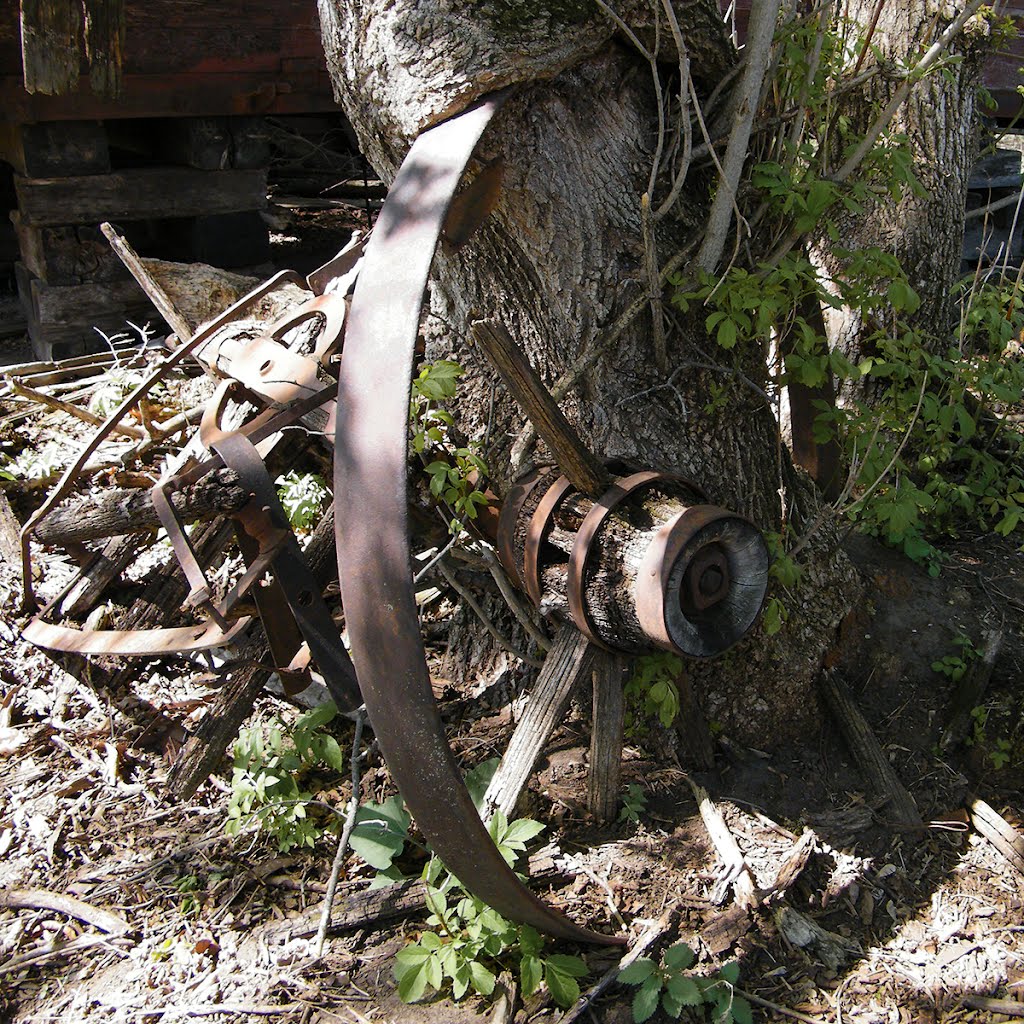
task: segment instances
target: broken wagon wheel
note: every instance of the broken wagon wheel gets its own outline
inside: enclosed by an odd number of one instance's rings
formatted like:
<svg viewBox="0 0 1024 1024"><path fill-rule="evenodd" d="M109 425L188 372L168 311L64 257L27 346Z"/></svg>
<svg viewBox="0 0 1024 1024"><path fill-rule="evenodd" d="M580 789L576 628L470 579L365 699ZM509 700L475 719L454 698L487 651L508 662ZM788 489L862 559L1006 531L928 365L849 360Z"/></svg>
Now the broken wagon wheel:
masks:
<svg viewBox="0 0 1024 1024"><path fill-rule="evenodd" d="M419 135L395 178L366 250L364 266L352 302L339 381L335 451L335 494L338 562L346 619L363 696L390 772L432 849L474 894L505 915L560 937L607 943L622 940L580 928L538 900L518 880L500 856L468 794L447 741L432 692L413 593L406 503L407 417L419 316L432 260L452 197L475 145L504 98L499 93ZM685 555L696 566L681 572L692 594L687 610L695 617L722 603L738 577L724 549L708 552L698 545L675 545L673 556ZM579 442L563 432L566 473L602 489L608 473ZM562 678L552 659L561 658L576 676L585 666L587 641L564 628L541 673ZM506 523L519 520L535 494L552 495L543 521L572 490L559 480L546 490L525 482L513 496L515 510L505 516ZM753 551L762 539L754 526L720 509L716 511L733 522L753 555L749 579L767 575L767 554ZM576 562L581 593L588 567L587 551L620 497L592 519ZM527 361L513 358L514 372L534 397L543 400ZM671 511L684 513L704 498L691 487L687 502L677 500ZM514 557L509 569L530 588L530 574ZM524 548L521 538L507 536L501 546L506 553ZM660 564L653 569L654 589L672 594L659 575ZM656 645L638 629L640 649ZM559 430L560 412L549 408L551 423ZM641 484L631 482L621 497ZM645 474L643 484L661 476Z"/></svg>
<svg viewBox="0 0 1024 1024"><path fill-rule="evenodd" d="M249 626L253 616L242 613L253 593L279 669L287 674L293 667L304 674L311 648L339 707L352 708L361 703L349 657L338 639L323 639L336 632L318 594L302 602L305 591L294 582L309 575L290 529L270 548L247 536L243 528L236 529L248 569L223 602L214 605L204 571L165 492L198 481L227 461L216 453L151 489L150 496L192 590L187 605L204 609L203 620L183 627L125 630L80 629L47 621L64 597L60 595L26 626L24 637L39 646L77 654L140 657L190 653L230 644ZM357 271L362 245L357 239L306 281L290 271L279 273L247 294L176 349L95 434L79 462L93 449L117 421L170 366L193 352L201 362L224 355L226 341L217 334L279 288L296 284L312 297L271 324L268 336L259 339L274 347L272 352L234 353L243 371L249 366L254 378L252 389L229 379L210 403L199 434L209 447L235 436L220 429L219 421L225 401L233 389L243 388L259 412L236 433L263 451L284 428L317 410L326 421L333 404L333 388L320 384L321 365L340 343L346 309L345 296ZM271 518L280 507L261 460L255 459L242 482L251 494L263 493L260 515ZM290 329L314 318L322 321L312 359L300 355L278 342ZM74 465L22 533L26 551L28 536L56 506L73 482ZM244 506L226 512L238 521L257 522ZM266 594L255 585L268 567L275 571ZM268 373L276 361L284 372ZM331 285L328 296L315 292Z"/></svg>
<svg viewBox="0 0 1024 1024"><path fill-rule="evenodd" d="M504 99L499 93L419 135L398 171L366 250L365 263L352 299L339 382L335 461L335 490L338 563L349 636L361 690L390 772L432 849L475 895L506 915L560 937L599 942L622 941L577 927L525 890L502 859L474 807L444 733L432 692L413 591L406 494L409 401L421 307L434 252L457 186L478 140ZM708 537L693 527L707 501L691 486L685 496L669 496L667 516L655 521L646 548L659 541L666 557L645 567L647 592L679 606L663 616L673 623L681 614L702 638L714 609L728 606L741 620L728 638L716 620L717 638L695 653L712 653L727 646L749 628L764 596L769 558L756 526L724 510L713 508L712 519L729 524ZM554 436L546 437L562 469L593 507L609 483L607 472L563 424L564 418L505 332L488 325L480 331L504 351L498 368L543 436L542 420ZM543 488L540 474L514 488L500 546L508 568L539 602L543 588L536 580L546 523L569 498L573 485L562 478ZM582 540L573 541L574 602L590 636L617 649L679 648L679 630L651 638L639 627L636 594L632 595L635 644L602 633L585 596L591 551L619 502L661 474L646 473L607 494L601 510L590 518ZM563 627L542 672L560 684L585 672L590 643L571 627ZM528 567L517 556L527 545L514 527L544 504ZM750 586L752 600L728 603L736 586Z"/></svg>
<svg viewBox="0 0 1024 1024"><path fill-rule="evenodd" d="M406 500L408 414L415 347L423 294L447 210L473 149L504 97L497 94L419 135L394 180L365 253L364 265L352 300L339 379L335 449L335 495L338 561L343 601L361 691L388 768L433 851L474 894L504 915L560 937L589 942L620 943L622 939L582 929L542 902L521 883L497 850L470 797L446 738L432 691L413 592Z"/></svg>

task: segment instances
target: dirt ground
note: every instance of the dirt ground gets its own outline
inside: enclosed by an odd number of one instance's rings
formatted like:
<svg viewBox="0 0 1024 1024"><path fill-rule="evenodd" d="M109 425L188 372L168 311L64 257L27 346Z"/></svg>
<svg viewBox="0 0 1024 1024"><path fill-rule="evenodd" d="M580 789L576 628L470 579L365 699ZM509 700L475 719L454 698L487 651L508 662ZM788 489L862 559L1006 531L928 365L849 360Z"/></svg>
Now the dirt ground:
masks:
<svg viewBox="0 0 1024 1024"><path fill-rule="evenodd" d="M846 544L866 583L867 599L846 621L839 666L889 761L929 824L913 830L895 828L825 712L823 729L798 748L753 750L718 735L714 771L694 773L665 753L656 760L640 743L626 747L623 783L641 787L648 799L637 820L599 826L584 811L589 724L577 707L552 739L529 789L529 812L547 825L533 859L555 866L559 880L544 896L582 923L639 934L660 920L654 952L683 938L699 952L699 972L735 958L756 1020L872 1024L1024 1020L1024 879L998 850L965 822L964 810L979 797L1014 824L1019 821L1024 753L1019 682L1024 654L1024 562L1014 539L972 538L950 547L938 579L868 539L850 536ZM426 910L382 924L371 920L330 938L320 959L296 922L318 919L335 840L283 855L264 834L226 835L230 760L184 805L167 801L166 776L183 736L193 729L213 699L204 667L179 659L139 664L127 685L111 691L102 666L67 670L21 639L19 571L10 558L0 565L0 1020L13 1022L170 1020L364 1022L558 1021L563 1014L542 997L511 1001L504 1016L479 998L403 1005L394 993L393 956L423 924ZM508 710L486 699L522 676L510 665L466 693L439 679L442 708L455 750L473 764L504 751L512 725ZM760 891L772 889L782 862L803 835L813 851L800 874L746 918L739 913L699 813L690 782L704 785L723 814ZM958 636L980 648L994 629L1004 633L991 685L971 715L968 741L947 753L937 752L953 683L931 663L959 652ZM633 989L613 983L586 1008L580 1020L629 1023ZM344 869L335 907L355 906L373 874L355 857ZM43 596L58 589L75 569L69 558L50 551L39 560ZM49 413L13 426L1 407L5 444L14 430L74 431L64 414ZM586 957L585 991L616 965L614 952L565 949ZM362 775L364 799L388 793L385 769L373 753ZM259 699L253 721L294 718L295 707L268 694ZM350 795L346 776L326 796L340 809ZM437 612L428 635L443 638L446 611ZM21 520L37 497L11 497ZM347 760L351 726L337 732ZM312 225L336 240L323 215Z"/></svg>

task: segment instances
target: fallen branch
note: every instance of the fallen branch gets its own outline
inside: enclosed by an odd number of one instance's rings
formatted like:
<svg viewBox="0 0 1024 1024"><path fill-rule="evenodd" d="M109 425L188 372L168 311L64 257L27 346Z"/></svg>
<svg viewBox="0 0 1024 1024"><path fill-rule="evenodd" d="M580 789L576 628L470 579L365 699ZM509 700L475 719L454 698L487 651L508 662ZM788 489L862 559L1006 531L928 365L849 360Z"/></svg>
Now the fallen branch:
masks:
<svg viewBox="0 0 1024 1024"><path fill-rule="evenodd" d="M971 821L976 830L1002 853L1019 874L1024 874L1024 837L1001 815L982 799L974 798L969 807Z"/></svg>
<svg viewBox="0 0 1024 1024"><path fill-rule="evenodd" d="M148 488L110 490L67 501L61 508L55 510L36 528L35 539L42 544L66 544L158 529L161 525ZM230 469L222 468L211 473L194 484L170 493L171 502L182 523L191 523L237 512L251 499L248 491L240 485L237 474Z"/></svg>
<svg viewBox="0 0 1024 1024"><path fill-rule="evenodd" d="M938 745L943 752L947 752L965 741L972 730L972 710L980 704L989 684L1003 642L1004 634L1002 630L986 631L980 659L973 661L958 684L952 698L949 718Z"/></svg>
<svg viewBox="0 0 1024 1024"><path fill-rule="evenodd" d="M87 410L68 402L45 393L27 385L15 377L7 376L6 381L14 394L37 403L55 411L63 412L93 426L101 425L104 421L101 417ZM135 440L147 438L148 434L140 428L118 424L113 428L114 432Z"/></svg>
<svg viewBox="0 0 1024 1024"><path fill-rule="evenodd" d="M41 889L17 890L0 893L0 905L9 908L25 908L50 910L76 919L113 935L122 935L131 929L128 921L116 914L103 910L85 902L63 894Z"/></svg>
<svg viewBox="0 0 1024 1024"><path fill-rule="evenodd" d="M100 229L109 242L113 250L161 315L177 336L182 344L191 337L192 332L190 327L164 290L152 276L127 241L115 231L109 222L105 222L100 225Z"/></svg>
<svg viewBox="0 0 1024 1024"><path fill-rule="evenodd" d="M852 755L874 791L879 795L885 797L895 823L902 826L920 827L922 820L912 796L899 779L865 718L855 704L845 684L832 670L821 673L819 683L826 705L837 721Z"/></svg>
<svg viewBox="0 0 1024 1024"><path fill-rule="evenodd" d="M686 780L694 795L705 827L723 865L722 877L718 887L724 890L729 884L733 884L736 904L745 910L751 910L757 907L759 902L754 877L738 845L721 813L704 788L687 776Z"/></svg>
<svg viewBox="0 0 1024 1024"><path fill-rule="evenodd" d="M962 1004L971 1008L988 1011L992 1013L1020 1018L1024 1016L1024 1002L1014 1000L993 998L970 994L963 997Z"/></svg>
<svg viewBox="0 0 1024 1024"><path fill-rule="evenodd" d="M314 945L314 958L318 960L322 957L324 944L330 923L332 906L342 865L347 851L359 806L360 784L360 753L359 749L366 717L365 709L360 709L356 717L351 759L352 763L351 776L352 790L342 831L327 885L320 922Z"/></svg>

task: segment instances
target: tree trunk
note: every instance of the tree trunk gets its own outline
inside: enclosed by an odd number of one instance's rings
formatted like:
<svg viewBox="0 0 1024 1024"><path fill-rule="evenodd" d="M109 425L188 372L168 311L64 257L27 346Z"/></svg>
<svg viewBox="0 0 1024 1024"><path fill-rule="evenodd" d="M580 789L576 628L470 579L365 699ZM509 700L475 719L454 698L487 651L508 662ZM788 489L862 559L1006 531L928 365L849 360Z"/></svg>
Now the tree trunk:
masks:
<svg viewBox="0 0 1024 1024"><path fill-rule="evenodd" d="M846 218L841 227L844 245L852 249L872 244L897 257L922 304L915 314L905 318L912 326L920 328L926 343L935 338L944 346L956 324L956 285L960 272L967 184L978 149L976 100L986 35L978 18L947 52L958 61L932 70L916 83L891 123L887 133L906 136L912 170L924 192L906 192L898 202L885 195L860 215ZM866 130L904 80L894 70L914 65L957 14L967 6L966 0L942 6L927 0L880 4L877 0L844 0L842 14L869 36L872 53L864 61L865 70L881 64L883 70L849 98L844 108L858 130ZM853 363L870 354L863 346L864 325L849 310L826 310L830 344L838 346ZM824 262L831 274L842 275L843 266L823 252Z"/></svg>
<svg viewBox="0 0 1024 1024"><path fill-rule="evenodd" d="M493 215L462 249L438 253L431 291L427 359L454 358L469 369L460 386L458 416L466 436L489 436L488 463L500 490L519 473L510 456L524 420L469 337L469 321L482 316L504 324L549 387L576 364L635 300L647 293L641 211L657 139L657 111L649 63L613 35L614 27L592 3L550 0L525 6L499 2L437 6L426 0L320 0L325 47L336 93L371 163L387 182L417 132L501 87L515 87L476 151L476 167L504 163L503 189ZM651 312L646 309L563 397L561 409L596 453L634 468L669 470L697 482L714 502L748 517L764 530L779 530L785 516L813 514L816 499L791 468L765 388L765 353L752 346L728 366L717 366L701 313L679 318L668 340L668 372L655 367ZM827 529L805 551L808 563L800 593L786 597L790 618L782 633L768 641L759 627L724 659L696 666L695 688L706 695L709 714L739 739L769 746L806 734L817 718L812 682L855 588L853 572ZM698 90L706 95L735 62L713 3L693 0L676 5ZM692 174L676 213L660 222L656 238L663 262L693 241L709 202L707 176ZM617 8L650 46L650 9ZM677 55L668 53L666 67L674 69Z"/></svg>

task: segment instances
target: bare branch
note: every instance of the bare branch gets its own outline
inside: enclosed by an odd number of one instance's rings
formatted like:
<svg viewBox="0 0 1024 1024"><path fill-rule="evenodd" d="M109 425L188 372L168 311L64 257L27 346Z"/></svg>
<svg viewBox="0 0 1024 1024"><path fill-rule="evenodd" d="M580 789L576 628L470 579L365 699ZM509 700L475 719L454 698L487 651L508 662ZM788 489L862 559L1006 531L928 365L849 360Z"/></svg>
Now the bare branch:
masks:
<svg viewBox="0 0 1024 1024"><path fill-rule="evenodd" d="M746 63L740 84L733 125L723 162L722 174L708 220L705 237L696 259L697 265L708 271L713 270L721 260L735 204L735 198L748 150L748 145L755 114L771 52L772 40L781 5L781 0L754 0L751 11L746 48Z"/></svg>

